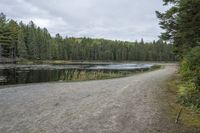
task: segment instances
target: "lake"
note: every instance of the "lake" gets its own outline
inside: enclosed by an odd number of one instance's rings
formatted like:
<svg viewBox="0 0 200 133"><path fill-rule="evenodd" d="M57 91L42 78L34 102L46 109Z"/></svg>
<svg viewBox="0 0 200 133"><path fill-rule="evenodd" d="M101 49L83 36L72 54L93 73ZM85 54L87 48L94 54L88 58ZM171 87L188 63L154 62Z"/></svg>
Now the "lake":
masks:
<svg viewBox="0 0 200 133"><path fill-rule="evenodd" d="M149 69L154 65L152 64L112 64L114 63L108 64L109 63L101 64L81 64L75 63L77 64L52 65L20 65L10 64L0 65L0 85L9 85L20 84L33 83L48 82L57 81L61 82L78 81L89 80L104 79L121 77L130 75L131 74L140 71L144 71Z"/></svg>

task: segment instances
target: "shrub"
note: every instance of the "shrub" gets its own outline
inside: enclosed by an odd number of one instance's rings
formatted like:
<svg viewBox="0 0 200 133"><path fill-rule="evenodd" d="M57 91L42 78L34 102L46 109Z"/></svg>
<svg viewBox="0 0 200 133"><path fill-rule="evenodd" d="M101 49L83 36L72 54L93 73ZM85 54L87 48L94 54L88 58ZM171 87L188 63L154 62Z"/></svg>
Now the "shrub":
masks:
<svg viewBox="0 0 200 133"><path fill-rule="evenodd" d="M190 69L189 62L186 58L184 58L181 63L180 67L180 71L184 78L188 78L191 77L191 73Z"/></svg>
<svg viewBox="0 0 200 133"><path fill-rule="evenodd" d="M199 87L200 85L200 47L196 47L194 48L186 55L182 61L181 66L181 70L180 68L181 73L186 79L194 81L196 85L197 84Z"/></svg>
<svg viewBox="0 0 200 133"><path fill-rule="evenodd" d="M200 108L200 47L195 47L186 55L184 57L181 63L180 70L180 71L184 78L183 81L184 83L179 86L179 92L181 103L186 104L186 105L198 108Z"/></svg>

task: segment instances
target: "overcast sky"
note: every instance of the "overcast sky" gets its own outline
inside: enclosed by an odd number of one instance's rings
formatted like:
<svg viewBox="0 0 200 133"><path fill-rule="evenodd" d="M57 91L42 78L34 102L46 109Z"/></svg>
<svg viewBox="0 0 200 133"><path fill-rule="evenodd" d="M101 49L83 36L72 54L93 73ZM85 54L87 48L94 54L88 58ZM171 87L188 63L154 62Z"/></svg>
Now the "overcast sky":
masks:
<svg viewBox="0 0 200 133"><path fill-rule="evenodd" d="M164 11L165 9L162 5L162 0L0 0L0 11L6 14L9 19L13 19L27 23L31 20L33 20L35 24L41 27L46 27L52 35L59 33L63 36L71 36L80 37L84 36L87 37L100 38L135 41L136 39L139 40L143 37L145 41L150 41L158 38L157 36L160 34L161 30L158 25L158 21L155 15L155 10Z"/></svg>

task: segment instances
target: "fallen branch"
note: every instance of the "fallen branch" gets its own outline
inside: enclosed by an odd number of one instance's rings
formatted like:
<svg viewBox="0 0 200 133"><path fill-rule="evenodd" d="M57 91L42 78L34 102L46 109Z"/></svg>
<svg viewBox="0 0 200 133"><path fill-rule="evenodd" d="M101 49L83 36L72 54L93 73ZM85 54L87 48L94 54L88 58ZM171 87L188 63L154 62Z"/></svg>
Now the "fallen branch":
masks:
<svg viewBox="0 0 200 133"><path fill-rule="evenodd" d="M175 123L177 124L179 120L181 113L183 109L181 108L176 117Z"/></svg>

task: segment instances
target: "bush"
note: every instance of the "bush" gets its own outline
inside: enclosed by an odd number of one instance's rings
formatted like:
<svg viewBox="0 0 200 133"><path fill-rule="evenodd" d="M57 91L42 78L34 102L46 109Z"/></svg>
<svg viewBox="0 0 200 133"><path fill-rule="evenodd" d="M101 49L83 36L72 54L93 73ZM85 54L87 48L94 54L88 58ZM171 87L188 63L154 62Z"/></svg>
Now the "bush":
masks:
<svg viewBox="0 0 200 133"><path fill-rule="evenodd" d="M180 71L184 78L188 78L191 77L191 72L189 64L189 61L185 58L184 58L181 63L180 67Z"/></svg>
<svg viewBox="0 0 200 133"><path fill-rule="evenodd" d="M183 76L184 77L183 82L179 87L179 91L180 99L181 103L197 108L200 108L200 47L195 47L186 55L184 57L181 63L180 70L180 71Z"/></svg>
<svg viewBox="0 0 200 133"><path fill-rule="evenodd" d="M189 81L180 85L179 86L179 102L181 102L181 103L194 108L194 107L196 108L200 108L200 92L196 87L195 83Z"/></svg>
<svg viewBox="0 0 200 133"><path fill-rule="evenodd" d="M191 80L196 83L199 87L200 85L200 47L196 47L194 48L186 55L182 61L181 66L181 70L180 68L181 73L184 77L185 78L189 80Z"/></svg>

